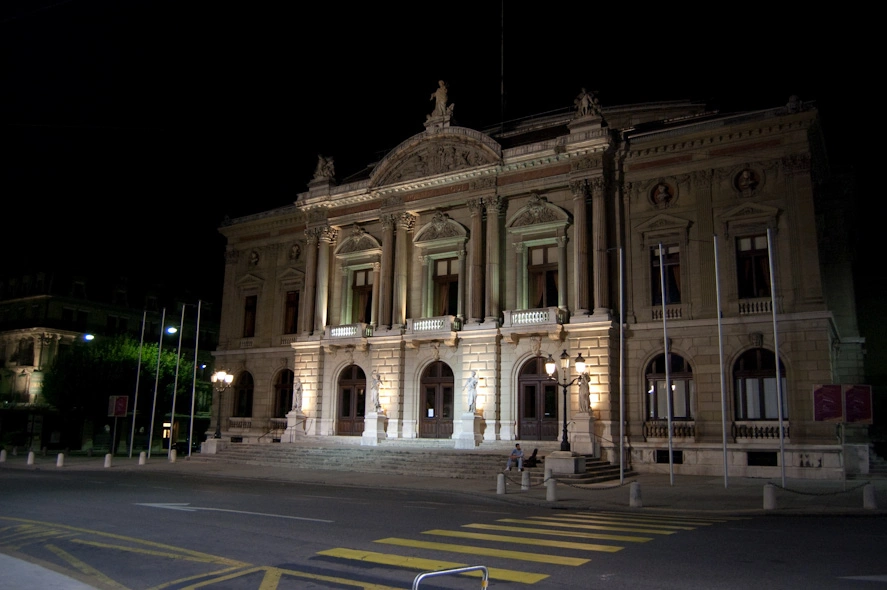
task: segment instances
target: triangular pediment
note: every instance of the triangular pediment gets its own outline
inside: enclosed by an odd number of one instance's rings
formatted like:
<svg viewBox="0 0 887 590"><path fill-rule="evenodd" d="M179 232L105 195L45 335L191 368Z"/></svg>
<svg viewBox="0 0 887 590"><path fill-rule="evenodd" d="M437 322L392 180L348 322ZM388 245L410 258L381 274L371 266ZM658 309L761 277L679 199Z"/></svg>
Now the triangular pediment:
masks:
<svg viewBox="0 0 887 590"><path fill-rule="evenodd" d="M675 216L666 214L659 214L637 226L635 230L642 233L646 233L659 231L676 230L686 230L690 224L690 220Z"/></svg>
<svg viewBox="0 0 887 590"><path fill-rule="evenodd" d="M288 283L286 284L298 283L304 281L305 273L301 270L294 268L287 268L277 276L280 283Z"/></svg>
<svg viewBox="0 0 887 590"><path fill-rule="evenodd" d="M498 143L482 133L462 127L446 127L420 133L404 141L382 159L372 172L369 185L376 187L441 175L500 163L501 157L501 148Z"/></svg>
<svg viewBox="0 0 887 590"><path fill-rule="evenodd" d="M255 288L259 288L264 284L265 280L261 277L252 273L248 273L241 277L237 281L237 286L242 289Z"/></svg>
<svg viewBox="0 0 887 590"><path fill-rule="evenodd" d="M730 223L738 221L743 222L751 222L760 221L777 218L780 212L778 208L766 205L755 203L744 203L728 210L719 216L719 220L723 223Z"/></svg>

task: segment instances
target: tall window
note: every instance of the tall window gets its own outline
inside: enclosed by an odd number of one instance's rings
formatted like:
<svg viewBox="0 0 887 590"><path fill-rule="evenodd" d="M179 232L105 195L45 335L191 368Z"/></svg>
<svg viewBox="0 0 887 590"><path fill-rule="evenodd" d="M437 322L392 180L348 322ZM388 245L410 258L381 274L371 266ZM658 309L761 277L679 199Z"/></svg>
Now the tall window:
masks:
<svg viewBox="0 0 887 590"><path fill-rule="evenodd" d="M677 244L663 245L662 259L665 275L665 304L677 304L681 302L680 254L680 249ZM652 267L651 278L652 283L651 288L653 305L662 305L662 277L660 273L660 250L658 245L651 249L651 263Z"/></svg>
<svg viewBox="0 0 887 590"><path fill-rule="evenodd" d="M255 336L256 317L257 309L257 295L252 295L245 298L244 311L243 337L251 337Z"/></svg>
<svg viewBox="0 0 887 590"><path fill-rule="evenodd" d="M456 315L458 309L457 305L458 291L458 258L448 258L434 261L434 301L433 314L438 316L449 315Z"/></svg>
<svg viewBox="0 0 887 590"><path fill-rule="evenodd" d="M236 380L233 413L234 417L252 417L254 382L251 374L247 372L242 372Z"/></svg>
<svg viewBox="0 0 887 590"><path fill-rule="evenodd" d="M746 352L735 362L733 374L734 380L735 416L737 420L779 420L776 374L775 354L771 351L757 347ZM783 420L789 416L785 401L786 383L784 367L780 361L780 371L782 398Z"/></svg>
<svg viewBox="0 0 887 590"><path fill-rule="evenodd" d="M558 305L558 247L554 245L530 247L528 251L528 275L529 305L530 309L549 307L554 307Z"/></svg>
<svg viewBox="0 0 887 590"><path fill-rule="evenodd" d="M353 276L352 289L353 293L352 306L352 321L358 323L370 323L372 316L372 305L373 273L371 268L353 270Z"/></svg>
<svg viewBox="0 0 887 590"><path fill-rule="evenodd" d="M299 291L287 291L285 298L284 321L283 334L295 334L298 330Z"/></svg>
<svg viewBox="0 0 887 590"><path fill-rule="evenodd" d="M292 408L294 377L294 373L290 370L286 369L279 372L274 386L275 394L275 399L274 418L283 418Z"/></svg>
<svg viewBox="0 0 887 590"><path fill-rule="evenodd" d="M646 378L647 382L647 419L668 419L668 404L671 399L671 418L677 420L692 420L695 401L695 386L690 364L681 356L673 353L668 355L662 354L656 357L648 366ZM670 360L669 371L669 376L671 387L671 393L667 390L665 365Z"/></svg>
<svg viewBox="0 0 887 590"><path fill-rule="evenodd" d="M766 235L739 237L736 242L737 278L739 298L762 298L771 296L768 247Z"/></svg>

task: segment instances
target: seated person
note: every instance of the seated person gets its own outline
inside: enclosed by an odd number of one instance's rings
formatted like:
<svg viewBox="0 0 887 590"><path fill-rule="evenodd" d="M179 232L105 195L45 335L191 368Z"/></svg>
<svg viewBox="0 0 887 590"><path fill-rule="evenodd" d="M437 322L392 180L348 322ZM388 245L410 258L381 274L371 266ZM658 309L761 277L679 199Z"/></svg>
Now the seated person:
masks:
<svg viewBox="0 0 887 590"><path fill-rule="evenodd" d="M513 463L514 464L516 461L519 472L523 470L523 453L521 449L520 444L516 444L509 457L506 464L506 470L510 471Z"/></svg>
<svg viewBox="0 0 887 590"><path fill-rule="evenodd" d="M530 457L527 458L524 462L524 466L529 468L538 466L539 459L537 458L538 448L534 448L534 449Z"/></svg>

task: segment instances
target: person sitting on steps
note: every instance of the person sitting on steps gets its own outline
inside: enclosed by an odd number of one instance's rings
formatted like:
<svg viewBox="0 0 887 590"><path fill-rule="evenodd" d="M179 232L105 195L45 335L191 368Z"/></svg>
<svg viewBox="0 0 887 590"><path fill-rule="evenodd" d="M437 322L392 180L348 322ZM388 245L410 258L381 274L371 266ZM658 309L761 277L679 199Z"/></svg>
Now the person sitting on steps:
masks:
<svg viewBox="0 0 887 590"><path fill-rule="evenodd" d="M509 457L506 464L506 471L510 471L513 463L517 462L516 463L519 471L523 471L523 452L521 449L520 444L516 444Z"/></svg>
<svg viewBox="0 0 887 590"><path fill-rule="evenodd" d="M528 468L537 467L539 459L537 458L538 448L534 448L532 454L524 462L524 466Z"/></svg>

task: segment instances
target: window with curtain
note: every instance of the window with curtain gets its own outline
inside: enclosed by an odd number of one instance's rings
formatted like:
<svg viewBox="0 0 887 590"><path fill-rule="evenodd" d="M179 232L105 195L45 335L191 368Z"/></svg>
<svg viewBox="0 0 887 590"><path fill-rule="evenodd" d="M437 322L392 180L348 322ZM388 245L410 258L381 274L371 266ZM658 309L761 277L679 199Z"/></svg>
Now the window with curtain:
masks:
<svg viewBox="0 0 887 590"><path fill-rule="evenodd" d="M245 298L244 309L243 337L246 338L255 336L256 319L257 309L257 295L252 295Z"/></svg>
<svg viewBox="0 0 887 590"><path fill-rule="evenodd" d="M353 293L352 302L352 321L358 323L368 323L371 321L373 276L372 268L353 270L352 289Z"/></svg>
<svg viewBox="0 0 887 590"><path fill-rule="evenodd" d="M252 417L253 402L254 382L252 375L247 372L243 372L236 379L234 400L233 417Z"/></svg>
<svg viewBox="0 0 887 590"><path fill-rule="evenodd" d="M286 369L279 372L274 384L275 397L274 418L284 418L288 412L292 409L294 374L291 370Z"/></svg>
<svg viewBox="0 0 887 590"><path fill-rule="evenodd" d="M736 238L736 254L738 295L740 299L747 298L762 298L771 296L771 291L769 267L769 254L766 234Z"/></svg>
<svg viewBox="0 0 887 590"><path fill-rule="evenodd" d="M300 294L299 291L287 291L285 295L284 318L283 334L295 334L298 330L298 318L299 298Z"/></svg>
<svg viewBox="0 0 887 590"><path fill-rule="evenodd" d="M529 299L529 308L533 309L537 308L554 307L558 306L558 247L555 245L534 246L528 249L528 266L527 270Z"/></svg>
<svg viewBox="0 0 887 590"><path fill-rule="evenodd" d="M757 347L748 351L739 357L733 368L735 416L736 420L779 420L775 354L771 351ZM786 383L784 367L781 362L779 371L781 383L783 419L787 419L788 413L786 402Z"/></svg>
<svg viewBox="0 0 887 590"><path fill-rule="evenodd" d="M681 304L680 247L676 244L663 245L662 262L665 274L665 304ZM659 244L651 248L651 281L652 305L662 305L663 301L662 294L662 279L660 265L660 253Z"/></svg>
<svg viewBox="0 0 887 590"><path fill-rule="evenodd" d="M433 316L457 315L458 279L458 259L454 258L434 260L434 275L433 279L434 289L434 301L432 310Z"/></svg>
<svg viewBox="0 0 887 590"><path fill-rule="evenodd" d="M648 366L646 374L647 386L647 393L646 414L648 419L668 419L668 403L671 402L671 416L673 420L693 420L695 400L695 388L691 365L681 356L673 353L657 355ZM669 367L670 393L666 379L666 362L670 363Z"/></svg>

